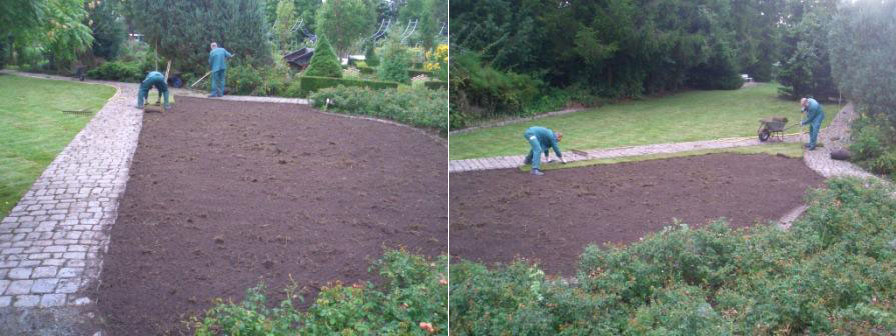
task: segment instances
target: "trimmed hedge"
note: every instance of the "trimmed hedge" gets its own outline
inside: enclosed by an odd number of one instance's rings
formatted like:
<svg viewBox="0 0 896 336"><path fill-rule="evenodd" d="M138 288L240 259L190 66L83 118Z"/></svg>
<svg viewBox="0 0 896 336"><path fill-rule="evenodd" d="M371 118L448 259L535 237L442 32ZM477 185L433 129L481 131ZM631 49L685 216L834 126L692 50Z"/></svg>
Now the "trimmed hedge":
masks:
<svg viewBox="0 0 896 336"><path fill-rule="evenodd" d="M325 88L329 88L336 87L340 85L348 87L364 87L376 90L378 89L397 88L399 84L394 82L373 81L354 79L338 78L309 76L299 77L297 85L292 83L287 91L287 95L293 97L305 97L309 94Z"/></svg>
<svg viewBox="0 0 896 336"><path fill-rule="evenodd" d="M376 73L376 69L372 67L368 66L359 66L361 65L357 66L357 67L362 74L374 74Z"/></svg>
<svg viewBox="0 0 896 336"><path fill-rule="evenodd" d="M424 82L424 86L430 89L436 90L441 89L447 89L448 87L448 83L449 82L445 81L433 80L435 81L426 81Z"/></svg>

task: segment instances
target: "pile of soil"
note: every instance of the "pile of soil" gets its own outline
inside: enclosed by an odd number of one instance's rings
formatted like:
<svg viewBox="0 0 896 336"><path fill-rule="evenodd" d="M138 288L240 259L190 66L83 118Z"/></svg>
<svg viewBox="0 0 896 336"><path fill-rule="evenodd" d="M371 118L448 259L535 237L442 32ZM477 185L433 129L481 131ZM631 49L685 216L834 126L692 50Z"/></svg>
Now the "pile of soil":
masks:
<svg viewBox="0 0 896 336"><path fill-rule="evenodd" d="M546 171L545 176L537 177L512 169L453 173L450 177L450 214L451 256L488 263L513 261L517 257L536 260L547 273L574 276L578 257L589 243L629 243L671 224L675 218L693 226L703 225L724 216L732 226L739 227L777 219L802 203L807 188L820 186L823 178L803 164L800 159L761 155L715 154L709 155Z"/></svg>
<svg viewBox="0 0 896 336"><path fill-rule="evenodd" d="M372 121L324 114L301 105L239 102L177 97L179 103L168 113L146 114L125 194L121 200L118 219L111 229L111 241L104 263L97 299L111 335L187 334L189 330L180 322L211 307L214 297L242 299L245 290L263 281L269 289L280 290L290 283L290 277L313 293L329 281L356 282L376 279L367 271L371 261L380 258L384 247L405 246L408 250L431 256L447 253L447 148L427 135L409 128Z"/></svg>

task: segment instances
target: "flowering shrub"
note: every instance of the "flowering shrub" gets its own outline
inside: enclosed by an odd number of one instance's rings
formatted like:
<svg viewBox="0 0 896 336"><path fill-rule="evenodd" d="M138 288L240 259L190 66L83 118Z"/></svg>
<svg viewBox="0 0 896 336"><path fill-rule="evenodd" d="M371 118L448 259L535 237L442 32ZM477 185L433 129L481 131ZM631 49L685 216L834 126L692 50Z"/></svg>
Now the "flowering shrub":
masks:
<svg viewBox="0 0 896 336"><path fill-rule="evenodd" d="M287 288L287 298L276 308L267 308L263 285L248 290L245 299L239 304L219 301L217 305L205 313L202 321L195 321L196 335L266 335L448 335L448 316L447 255L434 260L410 254L404 251L390 250L371 267L384 280L382 285L377 286L370 283L347 286L337 283L322 288L314 304L304 312L298 311L292 303L297 297L293 288Z"/></svg>
<svg viewBox="0 0 896 336"><path fill-rule="evenodd" d="M547 277L534 265L521 261L491 270L473 262L463 262L451 267L451 318L453 335L586 335L597 334L628 335L753 335L851 334L880 335L896 333L896 202L892 195L894 188L874 183L868 186L856 179L835 179L827 181L827 188L812 191L809 196L810 208L787 232L774 225L761 225L743 229L732 229L720 222L696 230L680 223L626 247L588 247L582 255L575 281Z"/></svg>
<svg viewBox="0 0 896 336"><path fill-rule="evenodd" d="M442 73L444 72L447 78L447 67L449 54L449 46L446 44L440 44L433 51L429 51L425 53L426 62L424 64L424 69L431 72L439 74L440 79L446 80L446 78L442 78Z"/></svg>

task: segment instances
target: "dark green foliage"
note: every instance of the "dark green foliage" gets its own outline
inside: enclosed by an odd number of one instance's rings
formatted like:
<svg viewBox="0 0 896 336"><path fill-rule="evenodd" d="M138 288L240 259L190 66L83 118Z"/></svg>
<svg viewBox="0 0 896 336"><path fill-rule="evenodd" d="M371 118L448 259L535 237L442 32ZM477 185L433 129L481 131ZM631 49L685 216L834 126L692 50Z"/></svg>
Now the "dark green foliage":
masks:
<svg viewBox="0 0 896 336"><path fill-rule="evenodd" d="M451 2L452 50L452 82L455 77L453 73L459 66L465 66L464 72L475 72L474 67L458 61L455 55L471 53L479 56L482 69L493 69L491 76L496 72L522 74L546 84L539 89L579 87L606 98L634 97L690 88L711 89L737 89L741 83L739 75L745 66L764 70L763 78L768 79L774 54L759 49L776 43L771 33L778 23L779 12L767 12L769 18L748 19L741 16L757 17L760 10L779 10L775 6L746 1L752 6L732 8L732 2L711 0L691 1L664 0L658 1L620 0L594 2L590 1L575 1L559 6L551 2L523 2L504 0L459 0ZM525 101L521 107L507 109L497 105L485 106L469 101L458 113L478 115L517 115L528 107ZM475 88L468 86L457 93L466 96L484 96L486 92L467 91ZM488 113L474 112L484 108ZM749 64L738 64L741 59Z"/></svg>
<svg viewBox="0 0 896 336"><path fill-rule="evenodd" d="M7 61L9 49L7 46L8 42L0 38L0 70L2 70L5 66Z"/></svg>
<svg viewBox="0 0 896 336"><path fill-rule="evenodd" d="M892 124L896 125L896 66L896 7L896 2L890 1L883 2L862 0L843 7L834 19L829 37L830 43L831 65L834 77L845 95L859 102L870 115L885 115Z"/></svg>
<svg viewBox="0 0 896 336"><path fill-rule="evenodd" d="M230 66L227 71L226 86L231 92L231 94L244 95L249 95L254 93L258 87L262 86L263 80L258 70L250 65L238 65L234 66Z"/></svg>
<svg viewBox="0 0 896 336"><path fill-rule="evenodd" d="M423 335L427 334L419 327L421 322L430 323L437 334L447 335L448 286L444 282L447 273L448 257L442 257L432 260L402 251L389 250L371 268L383 281L379 286L370 283L347 286L338 283L322 287L315 302L305 311L298 310L293 302L298 296L295 288L286 288L287 298L277 306L269 308L263 284L248 290L244 300L238 304L218 300L215 306L207 311L201 321L195 318L193 322L197 336L226 335L264 336L271 335Z"/></svg>
<svg viewBox="0 0 896 336"><path fill-rule="evenodd" d="M365 53L365 63L369 66L375 68L379 65L380 61L378 56L375 51L375 47L372 45L367 48L367 49Z"/></svg>
<svg viewBox="0 0 896 336"><path fill-rule="evenodd" d="M375 74L376 72L376 68L373 68L369 66L360 66L356 67L358 68L361 74Z"/></svg>
<svg viewBox="0 0 896 336"><path fill-rule="evenodd" d="M631 335L721 335L886 334L896 328L896 281L892 275L896 270L896 200L891 195L893 187L851 179L831 179L825 188L812 191L809 197L809 210L787 231L772 224L734 230L721 222L695 229L679 224L649 236L626 247L587 248L581 257L576 286L543 274L537 267L521 261L491 270L480 264L463 262L452 265L450 282L452 335L529 334L583 335L594 334Z"/></svg>
<svg viewBox="0 0 896 336"><path fill-rule="evenodd" d="M500 71L480 63L479 58L473 53L462 53L451 58L451 66L450 77L451 88L452 128L464 126L460 122L492 118L503 114L518 115L525 113L525 108L537 95L542 83L527 75Z"/></svg>
<svg viewBox="0 0 896 336"><path fill-rule="evenodd" d="M882 113L875 116L865 116L853 122L852 129L850 151L854 157L851 159L861 166L874 172L880 174L891 175L896 174L896 129L887 119Z"/></svg>
<svg viewBox="0 0 896 336"><path fill-rule="evenodd" d="M108 60L112 60L118 55L120 47L125 40L126 36L124 21L116 10L114 3L110 1L102 1L95 7L87 6L88 17L87 17L92 34L94 38L92 49L94 55Z"/></svg>
<svg viewBox="0 0 896 336"><path fill-rule="evenodd" d="M125 62L115 61L113 62L106 62L99 66L87 72L87 77L94 79L108 80L128 82L139 82L143 80L146 74L141 69L141 64L134 62Z"/></svg>
<svg viewBox="0 0 896 336"><path fill-rule="evenodd" d="M377 75L380 80L391 81L402 83L409 83L410 77L407 70L411 65L411 58L410 54L404 46L392 35L386 42L383 48L381 63L377 69Z"/></svg>
<svg viewBox="0 0 896 336"><path fill-rule="evenodd" d="M286 95L292 97L305 97L309 94L325 88L331 88L339 86L356 87L362 87L369 88L374 90L391 88L393 89L398 87L398 83L392 82L373 81L356 79L346 79L327 77L303 76L292 82L287 91Z"/></svg>
<svg viewBox="0 0 896 336"><path fill-rule="evenodd" d="M326 37L327 36L321 35L318 40L311 60L308 67L302 76L310 76L327 77L342 78L342 70L339 59Z"/></svg>
<svg viewBox="0 0 896 336"><path fill-rule="evenodd" d="M793 99L811 96L821 101L834 97L838 97L839 93L831 75L831 67L829 59L829 42L827 38L834 9L821 6L800 8L806 13L799 15L795 14L792 19L794 23L784 31L782 58L778 79L783 86L780 91L781 95Z"/></svg>
<svg viewBox="0 0 896 336"><path fill-rule="evenodd" d="M442 135L447 135L448 127L448 108L446 103L448 99L448 92L444 90L433 90L422 88L407 90L388 89L376 90L369 88L339 86L318 91L310 96L315 107L322 108L326 103L326 99L331 100L328 110L352 114L366 115L378 118L387 119L414 126L434 129L439 131Z"/></svg>
<svg viewBox="0 0 896 336"><path fill-rule="evenodd" d="M129 18L137 31L144 34L148 44L158 50L160 56L173 61L172 67L186 72L203 73L209 70L208 57L210 43L215 42L232 53L243 62L255 65L271 64L271 55L267 37L269 28L259 1L247 0L191 1L167 0L136 0L124 2L128 13L135 13Z"/></svg>
<svg viewBox="0 0 896 336"><path fill-rule="evenodd" d="M430 89L436 90L441 89L448 89L448 81L432 80L432 81L428 81L424 82L424 86Z"/></svg>

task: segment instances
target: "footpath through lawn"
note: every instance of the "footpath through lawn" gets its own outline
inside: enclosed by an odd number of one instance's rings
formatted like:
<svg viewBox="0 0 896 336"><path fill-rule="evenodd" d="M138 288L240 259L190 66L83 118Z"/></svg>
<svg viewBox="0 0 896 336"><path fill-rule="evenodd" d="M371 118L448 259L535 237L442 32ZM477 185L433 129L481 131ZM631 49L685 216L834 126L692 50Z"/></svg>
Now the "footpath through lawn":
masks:
<svg viewBox="0 0 896 336"><path fill-rule="evenodd" d="M108 86L76 83L32 78L0 74L0 144L0 195L0 218L5 217L43 171L87 123L115 92L114 88ZM62 110L80 110L85 109L93 113L63 113Z"/></svg>
<svg viewBox="0 0 896 336"><path fill-rule="evenodd" d="M785 116L790 120L788 126L798 123L801 118L798 103L777 98L777 84L764 83L732 91L691 91L663 97L620 103L589 110L464 133L451 136L450 159L456 160L473 158L524 154L529 148L522 135L526 128L533 125L545 126L564 133L561 149L590 149L705 140L756 135L759 119L771 116ZM839 110L839 106L828 104L824 106L828 116ZM825 119L824 127L831 121L829 117ZM797 132L796 127L787 132Z"/></svg>

